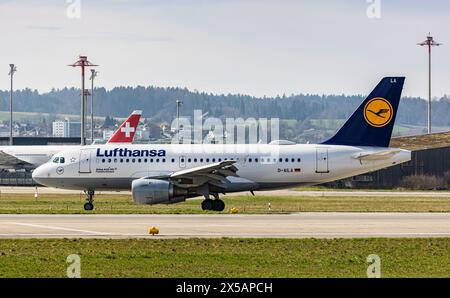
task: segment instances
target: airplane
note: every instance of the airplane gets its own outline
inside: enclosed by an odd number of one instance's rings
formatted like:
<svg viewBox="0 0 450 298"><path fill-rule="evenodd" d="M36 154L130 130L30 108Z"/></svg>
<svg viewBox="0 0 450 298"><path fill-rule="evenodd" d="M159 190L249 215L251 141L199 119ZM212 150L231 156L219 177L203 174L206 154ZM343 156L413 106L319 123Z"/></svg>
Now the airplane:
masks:
<svg viewBox="0 0 450 298"><path fill-rule="evenodd" d="M316 185L370 172L409 161L411 157L411 151L389 147L390 140L405 78L401 77L385 77L381 81L334 136L321 144L293 144L289 142L275 141L268 144L183 144L107 145L91 146L58 152L53 160L37 168L31 175L37 183L46 186L67 189L84 190L86 194L85 210L94 210L93 199L96 190L131 190L133 199L137 204L169 204L181 202L193 197L204 196L201 206L203 210L224 211L225 205L218 195L234 192L251 191L249 192L286 188L304 185ZM370 113L381 109L384 109L383 113Z"/></svg>
<svg viewBox="0 0 450 298"><path fill-rule="evenodd" d="M32 146L15 145L11 146L0 146L0 169L19 169L32 170L49 161L53 156L55 154L63 150L71 150L80 148L80 145L42 145ZM132 142L142 113L140 110L135 110L130 115L113 134L107 142L107 144L124 144Z"/></svg>

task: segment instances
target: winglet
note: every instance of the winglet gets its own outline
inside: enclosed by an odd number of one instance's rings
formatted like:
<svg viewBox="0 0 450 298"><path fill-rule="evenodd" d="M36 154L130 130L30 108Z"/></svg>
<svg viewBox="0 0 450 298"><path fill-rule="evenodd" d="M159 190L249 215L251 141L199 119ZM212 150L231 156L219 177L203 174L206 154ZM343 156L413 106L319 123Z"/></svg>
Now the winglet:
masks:
<svg viewBox="0 0 450 298"><path fill-rule="evenodd" d="M142 110L134 110L130 115L121 125L110 138L107 143L131 143L133 140L136 131L139 124L139 121L142 114Z"/></svg>

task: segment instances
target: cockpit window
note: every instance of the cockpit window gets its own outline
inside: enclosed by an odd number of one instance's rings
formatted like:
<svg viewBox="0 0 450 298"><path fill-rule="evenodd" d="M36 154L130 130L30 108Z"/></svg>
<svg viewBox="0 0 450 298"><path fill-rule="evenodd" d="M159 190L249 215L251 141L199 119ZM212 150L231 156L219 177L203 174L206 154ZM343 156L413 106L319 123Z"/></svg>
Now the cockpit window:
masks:
<svg viewBox="0 0 450 298"><path fill-rule="evenodd" d="M61 164L65 163L65 158L63 157L56 157L53 159L53 163L61 163Z"/></svg>

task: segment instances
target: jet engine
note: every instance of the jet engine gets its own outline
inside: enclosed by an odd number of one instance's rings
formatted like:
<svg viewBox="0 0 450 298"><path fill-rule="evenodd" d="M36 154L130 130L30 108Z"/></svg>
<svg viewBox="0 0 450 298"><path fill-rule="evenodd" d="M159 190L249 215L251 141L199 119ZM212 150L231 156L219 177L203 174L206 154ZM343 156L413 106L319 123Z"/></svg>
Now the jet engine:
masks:
<svg viewBox="0 0 450 298"><path fill-rule="evenodd" d="M157 204L171 204L180 202L185 201L187 193L188 191L175 185L169 181L157 179L141 178L132 182L132 194L134 202L138 204L146 204L150 205Z"/></svg>

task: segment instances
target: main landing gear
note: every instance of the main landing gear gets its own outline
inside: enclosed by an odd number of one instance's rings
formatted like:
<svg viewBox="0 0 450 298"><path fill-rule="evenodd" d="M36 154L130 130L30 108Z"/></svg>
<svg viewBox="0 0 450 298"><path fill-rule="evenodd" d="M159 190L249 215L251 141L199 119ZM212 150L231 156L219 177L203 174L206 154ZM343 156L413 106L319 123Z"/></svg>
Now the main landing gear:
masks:
<svg viewBox="0 0 450 298"><path fill-rule="evenodd" d="M86 203L84 205L84 210L88 211L92 211L94 208L94 203L93 205L94 198L93 200L94 194L95 192L92 190L88 190L90 191L85 191L86 197Z"/></svg>
<svg viewBox="0 0 450 298"><path fill-rule="evenodd" d="M214 200L209 198L209 196L205 196L205 200L202 202L201 207L202 205L202 210L215 211L223 211L225 208L225 203L220 199L219 198L218 194L213 194L214 198Z"/></svg>

